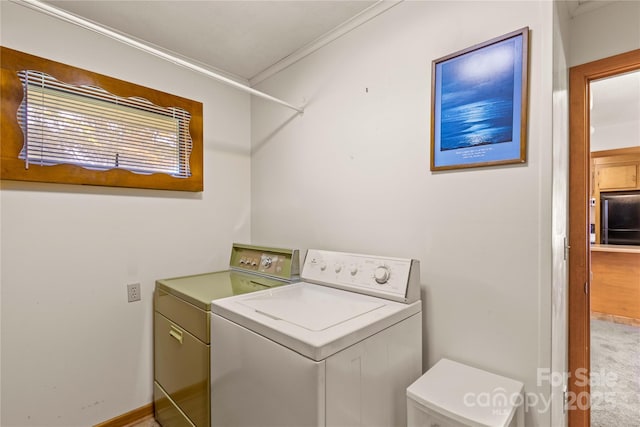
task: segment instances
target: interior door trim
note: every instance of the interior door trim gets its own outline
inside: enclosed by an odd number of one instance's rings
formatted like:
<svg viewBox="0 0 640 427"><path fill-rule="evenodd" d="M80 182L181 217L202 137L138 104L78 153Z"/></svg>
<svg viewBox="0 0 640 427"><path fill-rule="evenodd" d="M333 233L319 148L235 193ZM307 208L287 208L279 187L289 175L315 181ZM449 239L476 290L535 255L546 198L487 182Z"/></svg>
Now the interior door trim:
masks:
<svg viewBox="0 0 640 427"><path fill-rule="evenodd" d="M590 427L590 410L587 404L590 388L584 380L590 371L590 307L589 296L590 274L589 211L590 185L590 156L589 85L590 81L640 69L640 49L569 68L569 106L570 126L569 169L569 242L570 248L569 267L568 312L569 321L568 332L568 365L569 369L568 388L569 393L568 400L569 405L568 418L570 427Z"/></svg>

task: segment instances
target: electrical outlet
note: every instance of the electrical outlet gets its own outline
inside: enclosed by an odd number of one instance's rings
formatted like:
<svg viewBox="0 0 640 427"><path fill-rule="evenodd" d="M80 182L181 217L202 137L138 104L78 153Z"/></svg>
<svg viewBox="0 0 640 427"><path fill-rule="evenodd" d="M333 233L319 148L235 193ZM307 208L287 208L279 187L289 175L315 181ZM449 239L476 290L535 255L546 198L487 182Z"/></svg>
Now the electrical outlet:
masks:
<svg viewBox="0 0 640 427"><path fill-rule="evenodd" d="M136 283L132 284L128 284L127 287L128 298L128 302L132 302L139 301L141 300L140 287L140 283Z"/></svg>

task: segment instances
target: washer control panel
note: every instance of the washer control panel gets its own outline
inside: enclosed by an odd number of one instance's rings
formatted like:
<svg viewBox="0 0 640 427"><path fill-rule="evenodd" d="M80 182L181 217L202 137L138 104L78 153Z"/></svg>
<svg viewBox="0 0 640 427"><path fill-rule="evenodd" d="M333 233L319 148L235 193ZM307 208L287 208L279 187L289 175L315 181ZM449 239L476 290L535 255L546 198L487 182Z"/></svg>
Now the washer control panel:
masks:
<svg viewBox="0 0 640 427"><path fill-rule="evenodd" d="M301 277L305 281L404 302L419 299L419 262L411 259L394 258L310 249L307 253L303 267Z"/></svg>

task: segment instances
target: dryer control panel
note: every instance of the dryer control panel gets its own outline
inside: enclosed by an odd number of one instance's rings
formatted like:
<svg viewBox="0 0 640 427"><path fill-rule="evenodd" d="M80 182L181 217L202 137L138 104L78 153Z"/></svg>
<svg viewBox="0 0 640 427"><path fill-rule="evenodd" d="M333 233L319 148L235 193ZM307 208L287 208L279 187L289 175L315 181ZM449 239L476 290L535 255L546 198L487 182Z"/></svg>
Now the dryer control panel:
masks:
<svg viewBox="0 0 640 427"><path fill-rule="evenodd" d="M306 256L301 277L304 281L375 296L400 302L411 303L420 299L419 261L412 259L386 257L311 249L309 249Z"/></svg>
<svg viewBox="0 0 640 427"><path fill-rule="evenodd" d="M234 270L251 272L288 280L296 279L299 275L299 271L298 250L270 248L250 245L246 245L235 243L232 248L232 252L230 262L230 268Z"/></svg>

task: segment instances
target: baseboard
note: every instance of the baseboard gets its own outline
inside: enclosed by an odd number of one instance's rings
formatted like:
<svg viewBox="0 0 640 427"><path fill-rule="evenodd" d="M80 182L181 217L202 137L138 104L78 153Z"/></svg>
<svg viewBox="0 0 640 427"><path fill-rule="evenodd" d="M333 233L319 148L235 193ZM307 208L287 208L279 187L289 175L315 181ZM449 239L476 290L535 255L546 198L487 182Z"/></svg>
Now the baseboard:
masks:
<svg viewBox="0 0 640 427"><path fill-rule="evenodd" d="M123 427L143 420L153 415L153 403L149 403L149 404L133 410L126 413L118 416L106 421L95 425L94 427Z"/></svg>
<svg viewBox="0 0 640 427"><path fill-rule="evenodd" d="M603 313L592 311L590 316L595 319L608 321L616 323L634 326L640 326L640 319L631 318L627 317L610 314Z"/></svg>

